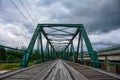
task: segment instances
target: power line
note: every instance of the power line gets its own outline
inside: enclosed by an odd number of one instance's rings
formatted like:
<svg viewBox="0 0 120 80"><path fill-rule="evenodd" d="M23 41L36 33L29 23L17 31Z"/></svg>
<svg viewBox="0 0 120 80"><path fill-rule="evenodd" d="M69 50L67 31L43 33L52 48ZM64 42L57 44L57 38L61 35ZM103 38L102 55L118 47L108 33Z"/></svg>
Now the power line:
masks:
<svg viewBox="0 0 120 80"><path fill-rule="evenodd" d="M37 18L33 12L33 11L28 1L26 0L25 1L31 12L34 16L37 21L38 22L39 22L38 18Z"/></svg>
<svg viewBox="0 0 120 80"><path fill-rule="evenodd" d="M26 12L28 14L32 21L36 23L34 19L32 18L30 13L29 12L26 8L22 1L23 0L19 0L20 4L22 5Z"/></svg>
<svg viewBox="0 0 120 80"><path fill-rule="evenodd" d="M18 11L25 19L25 20L29 22L28 18L24 15L14 2L11 0L10 1L13 5Z"/></svg>

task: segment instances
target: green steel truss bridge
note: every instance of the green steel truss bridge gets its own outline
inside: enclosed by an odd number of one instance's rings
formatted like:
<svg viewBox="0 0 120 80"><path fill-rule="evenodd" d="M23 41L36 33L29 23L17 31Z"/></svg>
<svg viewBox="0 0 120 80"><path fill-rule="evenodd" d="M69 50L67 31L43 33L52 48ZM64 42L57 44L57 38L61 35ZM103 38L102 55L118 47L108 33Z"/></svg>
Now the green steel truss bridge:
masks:
<svg viewBox="0 0 120 80"><path fill-rule="evenodd" d="M63 66L65 71L69 76L71 75L73 76L68 78L70 79L67 79L63 78L63 80L94 80L89 78L89 76L91 73L87 75L88 76L83 76L88 73L89 73L89 70L92 72L92 71L95 73L97 73L92 75L93 76L97 74L98 74L97 76L100 76L95 80L102 80L101 77L105 78L103 79L106 80L119 80L120 78L120 76L116 76L118 77L112 75L112 78L109 74L109 77L108 74L104 73L104 75L100 74L103 73L98 70L99 74L97 72L97 71L91 68L89 68L85 66L79 65L82 64L84 64L84 59L83 42L84 42L86 46L88 53L88 54L90 58L89 62L91 62L93 68L100 68L100 64L109 64L120 65L120 63L105 62L101 62L98 60L98 56L97 53L104 52L106 52L120 49L120 46L106 49L101 50L97 51L94 50L88 36L83 24L38 24L36 28L28 46L26 50L22 50L0 45L0 47L7 48L19 51L24 53L24 55L20 63L20 67L25 69L14 72L9 74L3 75L0 78L4 80L5 76L7 76L17 74L22 71L23 72L27 70L31 70L32 73L32 68L37 68L35 67L26 68L24 67L27 67L36 41L37 41L37 57L36 59L39 64L39 69L41 69L40 67L46 64L47 68L50 64L50 68L45 69L43 72L47 69L48 75L42 79L39 80L50 80L48 76L54 70L54 66L58 67L59 70L59 67L57 66ZM82 77L80 73L80 75L82 79L79 78L78 72L77 72L70 67L70 65L78 71L82 69L83 70ZM43 46L43 35L47 42L45 49ZM76 64L69 61L72 61L80 63L80 64ZM76 41L75 43L74 40L77 35L78 37ZM40 63L40 62L40 57L42 57L42 61L43 63ZM80 61L78 61L78 55L80 55ZM22 78L19 80L30 80L32 79L22 79ZM37 78L38 76L33 79L32 80L38 80ZM88 69L88 72L86 73L84 73L86 68L87 71ZM13 78L9 79L12 80L12 79L15 80ZM58 80L60 79L56 79L54 80ZM77 47L73 46L76 45ZM40 77L40 74L36 74L39 75ZM79 68L76 67L80 66L79 67ZM22 77L24 78L26 76ZM61 59L59 60L56 59ZM40 73L42 70L39 72ZM42 72L41 75L43 74ZM6 78L5 80L7 80ZM76 43L78 44L75 44ZM66 61L63 61L64 60ZM75 74L72 74L73 73Z"/></svg>

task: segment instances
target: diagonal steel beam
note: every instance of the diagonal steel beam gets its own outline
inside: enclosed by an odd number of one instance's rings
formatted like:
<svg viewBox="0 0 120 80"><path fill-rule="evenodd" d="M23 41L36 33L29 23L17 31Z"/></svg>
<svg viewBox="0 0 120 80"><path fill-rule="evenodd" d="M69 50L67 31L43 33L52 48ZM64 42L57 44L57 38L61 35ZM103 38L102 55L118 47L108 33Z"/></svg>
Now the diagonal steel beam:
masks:
<svg viewBox="0 0 120 80"><path fill-rule="evenodd" d="M48 43L50 44L54 51L55 51L55 50L47 36L43 28L41 28L41 31L46 39L47 39Z"/></svg>
<svg viewBox="0 0 120 80"><path fill-rule="evenodd" d="M74 34L63 30L62 30L50 27L52 29L59 31L70 34Z"/></svg>
<svg viewBox="0 0 120 80"><path fill-rule="evenodd" d="M75 37L76 37L79 32L79 31L78 27L74 35L67 46L64 50L65 51L71 43Z"/></svg>
<svg viewBox="0 0 120 80"><path fill-rule="evenodd" d="M53 33L58 31L51 31L46 34L48 34ZM61 29L59 30L63 30L70 29L68 27L66 28Z"/></svg>

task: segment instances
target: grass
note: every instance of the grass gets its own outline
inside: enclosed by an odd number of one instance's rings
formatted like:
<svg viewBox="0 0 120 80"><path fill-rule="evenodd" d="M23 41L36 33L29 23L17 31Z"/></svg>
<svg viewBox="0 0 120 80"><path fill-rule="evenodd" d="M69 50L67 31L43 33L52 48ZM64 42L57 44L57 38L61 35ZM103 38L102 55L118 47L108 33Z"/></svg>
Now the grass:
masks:
<svg viewBox="0 0 120 80"><path fill-rule="evenodd" d="M29 61L28 66L32 66L35 65L35 62L30 62Z"/></svg>
<svg viewBox="0 0 120 80"><path fill-rule="evenodd" d="M20 63L0 63L0 70L14 70L19 69ZM32 66L36 64L33 62L29 62L28 66Z"/></svg>
<svg viewBox="0 0 120 80"><path fill-rule="evenodd" d="M20 63L0 63L0 70L14 70L19 68Z"/></svg>

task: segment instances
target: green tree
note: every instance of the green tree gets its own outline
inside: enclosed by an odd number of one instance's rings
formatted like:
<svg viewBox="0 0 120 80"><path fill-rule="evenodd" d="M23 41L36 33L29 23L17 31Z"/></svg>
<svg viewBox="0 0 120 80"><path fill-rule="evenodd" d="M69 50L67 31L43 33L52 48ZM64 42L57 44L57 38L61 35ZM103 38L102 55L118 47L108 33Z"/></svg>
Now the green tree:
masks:
<svg viewBox="0 0 120 80"><path fill-rule="evenodd" d="M22 58L23 54L23 53L13 50L7 50L6 52L7 56L7 60L20 60Z"/></svg>
<svg viewBox="0 0 120 80"><path fill-rule="evenodd" d="M4 48L0 48L0 60L6 60L6 50Z"/></svg>
<svg viewBox="0 0 120 80"><path fill-rule="evenodd" d="M32 54L30 59L32 60L36 60L37 56L37 50L35 50Z"/></svg>

